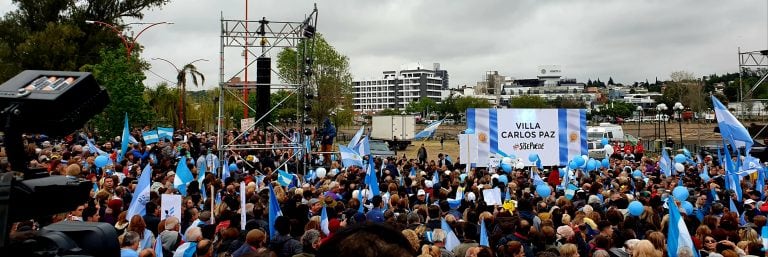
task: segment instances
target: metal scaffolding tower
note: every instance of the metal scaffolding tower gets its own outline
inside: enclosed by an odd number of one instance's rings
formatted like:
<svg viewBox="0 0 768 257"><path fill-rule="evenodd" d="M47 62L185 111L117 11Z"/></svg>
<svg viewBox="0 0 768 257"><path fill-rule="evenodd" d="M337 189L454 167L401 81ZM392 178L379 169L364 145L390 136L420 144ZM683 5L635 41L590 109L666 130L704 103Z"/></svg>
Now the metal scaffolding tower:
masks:
<svg viewBox="0 0 768 257"><path fill-rule="evenodd" d="M294 158L298 153L303 152L303 170L306 175L307 157L311 154L303 150L306 140L311 140L306 136L302 136L297 140L287 135L278 127L267 120L262 121L267 117L287 100L291 97L308 96L307 92L311 82L314 41L314 36L316 29L318 11L315 3L314 9L303 21L293 22L275 21L264 19L256 20L230 20L221 18L220 55L219 107L217 121L217 145L220 158L221 166L225 172L228 167L223 167L223 163L226 157L225 153L246 150L294 149ZM247 81L235 83L230 81L241 74L257 61L259 57L266 57L266 53L276 48L294 48L297 52L301 50L306 59L296 61L304 65L302 71L297 71L302 83L296 84L282 84L276 83L260 84ZM286 144L279 144L275 141L273 145L261 144L236 144L235 142L243 137L243 132L231 142L224 142L225 130L225 112L224 108L227 94L232 96L243 105L245 110L252 111L257 119L247 127L241 128L241 132L251 130L258 124L267 124L285 137L292 140ZM241 92L255 89L259 86L269 86L289 90L290 93L273 106L265 113L259 113L250 105ZM225 50L229 48L244 49L244 55L256 57L228 79L224 69L225 61ZM300 133L305 132L304 121L307 116L306 107L301 109L301 117L297 117L301 124ZM303 49L296 49L303 40ZM274 69L270 72L279 75ZM251 32L249 28L258 28Z"/></svg>

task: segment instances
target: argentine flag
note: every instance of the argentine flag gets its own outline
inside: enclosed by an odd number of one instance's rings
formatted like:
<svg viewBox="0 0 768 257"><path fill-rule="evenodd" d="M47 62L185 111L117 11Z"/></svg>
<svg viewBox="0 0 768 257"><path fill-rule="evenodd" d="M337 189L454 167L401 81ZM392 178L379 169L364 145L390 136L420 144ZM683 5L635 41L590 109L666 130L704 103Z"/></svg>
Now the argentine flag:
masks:
<svg viewBox="0 0 768 257"><path fill-rule="evenodd" d="M489 243L488 239L487 230L483 219L482 221L481 219L480 230L480 240L479 245L482 246L489 247Z"/></svg>
<svg viewBox="0 0 768 257"><path fill-rule="evenodd" d="M331 235L330 234L329 226L329 222L326 209L326 206L323 206L321 213L320 226L323 233L327 236Z"/></svg>
<svg viewBox="0 0 768 257"><path fill-rule="evenodd" d="M133 138L130 134L128 117L127 113L125 113L124 120L124 126L122 134L121 150L119 154L118 153L117 162L123 161L122 160L125 155L128 149L128 145L130 142L129 138Z"/></svg>
<svg viewBox="0 0 768 257"><path fill-rule="evenodd" d="M282 213L278 202L275 195L274 189L271 183L268 184L269 190L269 199L268 214L268 218L270 238L274 238L276 231L275 226L275 221L277 217L282 216Z"/></svg>
<svg viewBox="0 0 768 257"><path fill-rule="evenodd" d="M172 140L173 138L173 128L159 127L157 129L158 137L161 139L165 139Z"/></svg>
<svg viewBox="0 0 768 257"><path fill-rule="evenodd" d="M428 138L432 136L440 125L441 125L444 120L440 120L434 122L430 124L421 131L417 133L414 137L414 139L419 139Z"/></svg>
<svg viewBox="0 0 768 257"><path fill-rule="evenodd" d="M362 156L361 158L360 154L349 148L345 146L341 145L339 145L339 149L341 156L343 165L346 167L355 166L363 167Z"/></svg>
<svg viewBox="0 0 768 257"><path fill-rule="evenodd" d="M134 196L130 204L126 214L126 219L130 220L134 215L144 216L146 213L146 205L150 198L150 189L152 174L151 165L146 165L141 174L138 181Z"/></svg>
<svg viewBox="0 0 768 257"><path fill-rule="evenodd" d="M716 117L722 138L728 141L734 149L741 146L745 146L745 152L749 153L754 142L748 131L736 117L732 115L728 109L715 97L711 96Z"/></svg>
<svg viewBox="0 0 768 257"><path fill-rule="evenodd" d="M460 242L456 235L450 227L444 218L442 219L441 220L441 229L445 232L446 236L445 243L445 248L449 251L453 251L454 248L460 244Z"/></svg>
<svg viewBox="0 0 768 257"><path fill-rule="evenodd" d="M699 257L699 253L696 249L694 245L690 234L676 204L672 197L667 198L667 204L669 208L669 227L667 241L667 249L669 257L678 257L678 251L683 247L689 248L693 253L694 257Z"/></svg>
<svg viewBox="0 0 768 257"><path fill-rule="evenodd" d="M179 161L178 166L177 164L176 172L174 180L174 186L182 195L186 196L186 187L189 183L195 179L187 165L187 159L183 155Z"/></svg>
<svg viewBox="0 0 768 257"><path fill-rule="evenodd" d="M672 175L671 164L671 160L666 150L662 148L662 157L659 161L659 165L661 169L666 177L670 177Z"/></svg>
<svg viewBox="0 0 768 257"><path fill-rule="evenodd" d="M364 127L361 127L356 133L348 144L348 146L346 147L353 149L357 146L361 138L364 131Z"/></svg>

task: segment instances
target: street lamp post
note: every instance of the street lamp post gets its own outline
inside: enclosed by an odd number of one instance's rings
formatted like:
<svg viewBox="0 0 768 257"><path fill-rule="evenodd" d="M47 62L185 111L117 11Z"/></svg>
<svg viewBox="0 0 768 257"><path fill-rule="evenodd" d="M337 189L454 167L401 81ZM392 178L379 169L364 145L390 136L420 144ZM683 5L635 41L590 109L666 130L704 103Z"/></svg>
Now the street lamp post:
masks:
<svg viewBox="0 0 768 257"><path fill-rule="evenodd" d="M180 86L181 81L177 81L177 88L179 88L179 110L178 108L179 116L179 124L182 129L185 125L184 122L184 102L185 92L184 94L185 89ZM170 61L166 59L162 58L152 58L152 60L158 60L163 61L167 63L173 67L177 73L177 78L184 78L181 76L186 76L186 74L181 74L183 69L180 69L174 64ZM209 61L206 59L200 58L190 62L184 66L191 65L196 62L201 61Z"/></svg>
<svg viewBox="0 0 768 257"><path fill-rule="evenodd" d="M682 115L682 111L684 110L684 106L679 102L676 102L674 106L673 105L673 109L677 115L679 127L680 143L680 148L683 148L683 144L682 125L682 120L683 122Z"/></svg>
<svg viewBox="0 0 768 257"><path fill-rule="evenodd" d="M140 31L139 31L136 36L130 39L126 38L126 37L118 27L112 24L100 21L86 20L85 22L88 24L95 24L107 27L114 31L121 39L123 44L126 48L126 57L130 62L130 56L132 51L136 44L136 40L140 37L142 33L148 29L157 25L164 24L174 24L171 22L167 22L145 23L134 23L137 24L144 24L149 25Z"/></svg>
<svg viewBox="0 0 768 257"><path fill-rule="evenodd" d="M667 104L662 103L656 106L657 109L659 117L659 119L661 119L663 123L664 137L663 144L662 144L665 148L666 146L666 140L667 136L666 131L666 124L665 113L668 109L666 105Z"/></svg>
<svg viewBox="0 0 768 257"><path fill-rule="evenodd" d="M637 132L637 137L640 138L640 125L642 118L643 114L642 116L643 108L641 106L637 106L636 111L637 109L638 114L637 125L638 123Z"/></svg>

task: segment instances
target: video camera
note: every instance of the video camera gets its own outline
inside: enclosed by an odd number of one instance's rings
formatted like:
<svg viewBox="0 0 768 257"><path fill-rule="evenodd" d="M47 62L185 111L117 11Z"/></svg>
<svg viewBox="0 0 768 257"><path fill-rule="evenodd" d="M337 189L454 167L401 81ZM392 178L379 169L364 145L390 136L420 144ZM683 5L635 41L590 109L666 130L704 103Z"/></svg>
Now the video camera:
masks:
<svg viewBox="0 0 768 257"><path fill-rule="evenodd" d="M24 152L22 133L43 133L53 136L63 136L81 127L94 116L101 112L110 101L106 90L100 87L93 76L86 72L26 70L0 85L0 128L4 133L4 142L9 162L13 170L24 175L19 177L10 172L0 174L0 252L10 254L7 256L64 256L68 255L91 256L119 256L120 252L115 229L108 224L75 222L61 222L47 226L36 232L32 237L21 242L10 242L9 237L9 224L30 219L44 220L52 215L69 211L88 201L90 191L93 187L90 181L62 176L50 176L43 170L28 168L29 162Z"/></svg>

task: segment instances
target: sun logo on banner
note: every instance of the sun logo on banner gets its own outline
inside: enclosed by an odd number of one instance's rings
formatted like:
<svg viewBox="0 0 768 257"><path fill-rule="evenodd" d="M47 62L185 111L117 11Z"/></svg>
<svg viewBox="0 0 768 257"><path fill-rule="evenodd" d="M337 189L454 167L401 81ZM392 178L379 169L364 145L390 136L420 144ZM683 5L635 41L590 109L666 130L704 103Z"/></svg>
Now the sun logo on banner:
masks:
<svg viewBox="0 0 768 257"><path fill-rule="evenodd" d="M579 135L575 132L571 132L569 136L569 141L570 143L574 143L578 141L579 137Z"/></svg>
<svg viewBox="0 0 768 257"><path fill-rule="evenodd" d="M486 133L482 132L478 134L478 139L479 141L484 143L488 141L488 135Z"/></svg>

